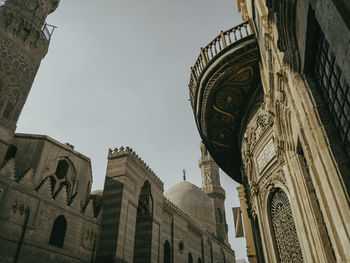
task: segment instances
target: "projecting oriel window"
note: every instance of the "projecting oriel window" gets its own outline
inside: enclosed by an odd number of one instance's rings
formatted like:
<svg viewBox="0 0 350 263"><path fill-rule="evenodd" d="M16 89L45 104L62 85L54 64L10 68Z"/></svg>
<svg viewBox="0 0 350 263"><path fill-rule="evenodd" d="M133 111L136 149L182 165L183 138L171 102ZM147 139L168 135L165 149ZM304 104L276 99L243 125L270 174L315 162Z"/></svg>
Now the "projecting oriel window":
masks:
<svg viewBox="0 0 350 263"><path fill-rule="evenodd" d="M318 44L315 63L315 78L318 85L318 88L329 110L335 126L339 132L339 135L344 146L344 148L350 158L350 92L349 85L345 79L344 75L336 62L335 57L330 47L321 30L319 31L320 37Z"/></svg>

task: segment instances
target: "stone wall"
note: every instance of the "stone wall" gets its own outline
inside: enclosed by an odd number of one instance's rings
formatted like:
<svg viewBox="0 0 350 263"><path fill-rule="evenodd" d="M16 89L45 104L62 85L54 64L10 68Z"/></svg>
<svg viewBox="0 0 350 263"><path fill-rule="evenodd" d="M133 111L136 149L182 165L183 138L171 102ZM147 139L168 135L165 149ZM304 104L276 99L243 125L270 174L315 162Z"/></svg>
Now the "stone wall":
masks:
<svg viewBox="0 0 350 263"><path fill-rule="evenodd" d="M248 212L252 221L260 223L252 231L260 231L263 254L266 262L278 262L279 254L278 242L271 218L271 198L280 189L286 194L290 207L295 227L296 235L304 262L346 262L350 260L347 252L350 248L348 240L350 214L348 207L349 197L346 184L349 172L349 159L346 155L325 103L320 101L320 88L311 72L316 64L310 64L315 51L313 40L313 30L316 22L335 56L335 60L349 84L349 45L350 33L348 21L341 14L345 10L339 10L333 0L318 1L267 1L265 5L258 1L238 1L244 17L249 19L256 31L261 55L260 72L265 95L264 104L246 127L246 132L242 141L242 156L246 181Z"/></svg>
<svg viewBox="0 0 350 263"><path fill-rule="evenodd" d="M92 201L89 201L83 208L80 201L87 201L76 198L70 202L67 197L67 193L64 188L54 197L52 193L51 181L47 180L42 184L38 185L34 183L34 178L35 174L32 169L19 178L15 175L16 165L15 160L11 158L0 170L0 187L1 191L0 200L0 262L13 262L16 257L20 262L24 260L27 262L46 262L50 261L67 262L90 262L94 256L100 230L99 221L95 216ZM50 244L50 238L55 220L59 216L64 216L67 223L63 246L59 247Z"/></svg>

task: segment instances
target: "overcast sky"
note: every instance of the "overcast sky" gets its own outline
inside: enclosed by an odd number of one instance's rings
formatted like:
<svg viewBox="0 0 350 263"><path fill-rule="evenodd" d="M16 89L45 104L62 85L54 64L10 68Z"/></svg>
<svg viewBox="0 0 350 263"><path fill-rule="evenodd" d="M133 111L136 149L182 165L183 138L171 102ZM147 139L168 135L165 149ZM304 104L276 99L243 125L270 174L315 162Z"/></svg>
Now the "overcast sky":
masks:
<svg viewBox="0 0 350 263"><path fill-rule="evenodd" d="M187 180L201 187L201 178L198 166L200 140L189 101L188 88L190 69L199 54L200 47L206 45L222 31L241 23L241 17L236 11L236 0L71 0L61 2L56 12L49 16L47 22L57 26L50 44L49 52L43 60L18 124L17 132L41 134L45 134L63 143L68 142L74 146L76 150L91 158L93 173L93 189L103 189L108 149L121 146L130 146L136 151L164 182L165 190L182 180L182 169L187 169ZM232 248L236 251L237 258L246 258L245 239L234 239L232 207L239 206L235 182L222 172L221 182L226 192L226 215L229 228L229 237Z"/></svg>

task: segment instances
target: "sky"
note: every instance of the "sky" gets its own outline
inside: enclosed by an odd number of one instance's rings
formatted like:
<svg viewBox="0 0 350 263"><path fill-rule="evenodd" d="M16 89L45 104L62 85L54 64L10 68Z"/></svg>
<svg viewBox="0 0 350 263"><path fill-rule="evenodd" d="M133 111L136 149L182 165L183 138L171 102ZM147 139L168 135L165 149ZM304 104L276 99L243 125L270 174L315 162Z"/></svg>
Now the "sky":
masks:
<svg viewBox="0 0 350 263"><path fill-rule="evenodd" d="M201 187L201 176L198 166L200 137L196 128L192 110L189 101L188 87L190 70L199 54L200 47L205 46L221 32L241 23L241 16L237 13L236 0L82 0L66 1L62 0L57 10L47 18L47 22L58 27L54 32L47 55L43 60L18 123L17 132L47 135L63 143L67 142L73 145L77 151L91 158L93 174L93 190L103 189L108 149L123 146L130 146L146 162L164 183L165 191L182 180L182 169L186 169L188 181ZM229 239L237 259L246 258L246 244L243 238L234 238L234 226L232 212L232 207L239 206L236 188L238 184L221 171L221 183L226 192L226 218L229 228Z"/></svg>

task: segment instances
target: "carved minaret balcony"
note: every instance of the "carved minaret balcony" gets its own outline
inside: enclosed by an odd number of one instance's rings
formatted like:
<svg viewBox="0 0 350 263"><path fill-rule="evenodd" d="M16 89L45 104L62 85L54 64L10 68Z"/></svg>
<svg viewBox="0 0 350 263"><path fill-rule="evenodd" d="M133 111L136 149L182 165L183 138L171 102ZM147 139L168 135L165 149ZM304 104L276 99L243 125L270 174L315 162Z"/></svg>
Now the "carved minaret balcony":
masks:
<svg viewBox="0 0 350 263"><path fill-rule="evenodd" d="M245 22L239 25L221 33L205 47L200 49L200 54L194 65L191 69L189 88L190 100L197 126L203 142L217 164L231 177L237 182L241 182L240 170L241 162L240 145L243 132L242 125L247 119L250 111L258 96L258 87L261 87L259 69L258 64L260 57L257 43L248 23L249 22Z"/></svg>
<svg viewBox="0 0 350 263"><path fill-rule="evenodd" d="M41 61L46 54L48 50L49 43L54 27L45 23L46 17L56 9L59 3L59 0L0 0L0 164L1 164L12 139L18 119L30 90Z"/></svg>

